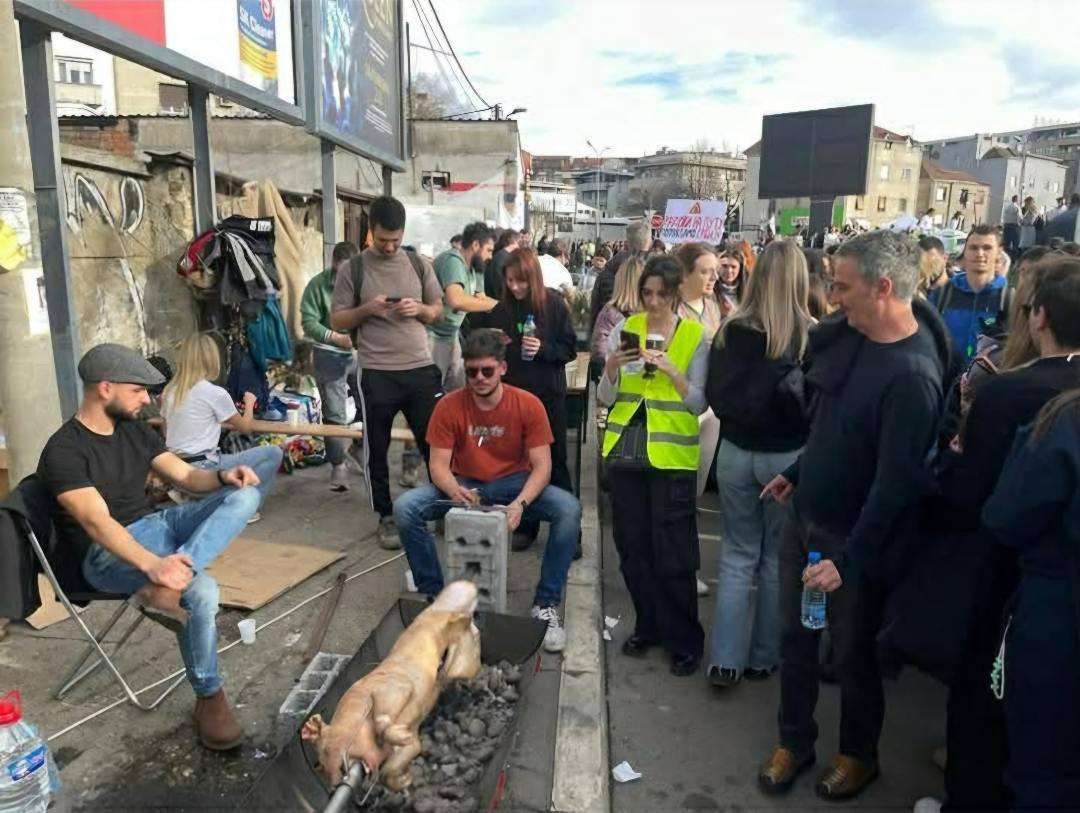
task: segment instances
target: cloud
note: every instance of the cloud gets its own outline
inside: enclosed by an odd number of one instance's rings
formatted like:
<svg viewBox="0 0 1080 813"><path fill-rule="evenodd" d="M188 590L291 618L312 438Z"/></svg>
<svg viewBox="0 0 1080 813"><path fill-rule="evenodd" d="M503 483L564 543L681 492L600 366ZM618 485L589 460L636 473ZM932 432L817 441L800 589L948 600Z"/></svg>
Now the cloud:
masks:
<svg viewBox="0 0 1080 813"><path fill-rule="evenodd" d="M680 99L698 97L726 100L735 99L739 94L733 87L710 85L710 81L721 76L728 79L759 80L754 73L776 65L787 59L786 55L774 53L753 53L732 51L715 60L706 63L687 65L680 65L662 70L640 72L620 77L613 82L614 87L631 88L639 87L660 89L671 97ZM767 81L772 79L766 75Z"/></svg>
<svg viewBox="0 0 1080 813"><path fill-rule="evenodd" d="M507 27L519 30L524 29L530 30L543 27L553 23L572 10L571 0L547 0L542 3L531 0L489 0L471 20L476 24L492 27ZM528 36L529 30L524 33Z"/></svg>
<svg viewBox="0 0 1080 813"><path fill-rule="evenodd" d="M1042 107L1050 106L1069 107L1080 105L1080 76L1075 67L1058 62L1053 58L1025 46L1009 44L1002 48L1003 62L1011 77L1007 99L1010 103L1025 104Z"/></svg>
<svg viewBox="0 0 1080 813"><path fill-rule="evenodd" d="M826 31L829 35L877 42L910 50L916 38L925 36L939 42L955 38L960 39L975 36L977 29L974 25L960 25L947 20L929 0L906 0L886 4L875 2L853 2L849 0L807 0L801 8L800 15L804 22Z"/></svg>

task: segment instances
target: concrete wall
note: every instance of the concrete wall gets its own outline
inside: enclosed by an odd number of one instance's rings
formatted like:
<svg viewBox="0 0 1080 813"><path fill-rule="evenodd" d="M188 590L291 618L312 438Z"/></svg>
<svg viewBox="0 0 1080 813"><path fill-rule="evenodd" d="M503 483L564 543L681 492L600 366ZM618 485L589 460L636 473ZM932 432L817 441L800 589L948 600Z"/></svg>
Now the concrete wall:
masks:
<svg viewBox="0 0 1080 813"><path fill-rule="evenodd" d="M169 349L197 328L194 299L176 272L176 262L193 234L191 176L189 168L162 164L149 167L144 162L65 143L62 149L62 167L74 303L82 346L86 348L109 340L137 348L147 354Z"/></svg>
<svg viewBox="0 0 1080 813"><path fill-rule="evenodd" d="M935 208L934 223L941 228L947 226L955 212L960 211L964 218L964 228L968 229L982 223L994 222L987 216L990 209L989 198L989 188L985 185L946 179L934 179L925 177L920 179L917 212L920 216L929 208ZM960 205L960 197L963 190L968 190L968 202L966 206ZM943 195L940 200L939 189Z"/></svg>

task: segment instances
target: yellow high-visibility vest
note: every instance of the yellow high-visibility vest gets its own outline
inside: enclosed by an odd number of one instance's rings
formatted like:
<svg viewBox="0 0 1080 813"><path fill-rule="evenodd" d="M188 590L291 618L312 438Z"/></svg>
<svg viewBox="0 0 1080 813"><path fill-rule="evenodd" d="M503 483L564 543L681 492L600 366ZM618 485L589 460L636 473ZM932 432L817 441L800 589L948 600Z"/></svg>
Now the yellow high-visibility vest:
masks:
<svg viewBox="0 0 1080 813"><path fill-rule="evenodd" d="M625 367L620 372L620 384L615 403L609 412L601 453L607 458L625 427L644 402L646 413L647 437L647 454L650 465L656 469L697 471L699 461L699 419L686 405L669 377L659 370L652 378L645 378L642 372L628 372ZM703 331L702 324L689 320L680 320L666 353L681 374L686 375L692 358L700 342ZM639 335L642 349L646 346L647 319L643 312L628 317L622 329Z"/></svg>

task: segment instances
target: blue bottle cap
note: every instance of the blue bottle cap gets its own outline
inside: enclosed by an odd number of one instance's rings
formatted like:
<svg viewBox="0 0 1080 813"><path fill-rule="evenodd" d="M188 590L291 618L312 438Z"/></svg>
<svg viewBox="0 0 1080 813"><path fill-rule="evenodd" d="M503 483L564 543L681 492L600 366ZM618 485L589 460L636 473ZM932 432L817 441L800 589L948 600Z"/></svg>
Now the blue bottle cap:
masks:
<svg viewBox="0 0 1080 813"><path fill-rule="evenodd" d="M821 556L820 552L816 551L810 551L808 555L808 561L810 565L815 565L821 563Z"/></svg>

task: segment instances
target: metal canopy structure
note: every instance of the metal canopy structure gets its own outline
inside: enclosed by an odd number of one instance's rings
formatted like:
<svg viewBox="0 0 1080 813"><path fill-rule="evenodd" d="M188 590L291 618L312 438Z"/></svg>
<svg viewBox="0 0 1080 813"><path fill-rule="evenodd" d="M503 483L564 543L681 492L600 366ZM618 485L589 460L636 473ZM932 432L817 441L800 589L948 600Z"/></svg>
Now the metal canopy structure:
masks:
<svg viewBox="0 0 1080 813"><path fill-rule="evenodd" d="M71 282L69 250L64 229L65 204L53 81L51 32L60 32L85 44L186 82L193 139L193 193L196 236L215 225L215 186L209 132L209 93L259 111L287 124L302 126L321 140L321 187L324 191L323 236L326 255L337 240L335 144L382 164L384 194L390 194L392 171L404 171L405 135L402 84L403 62L401 0L386 0L378 5L386 19L379 20L382 43L373 52L384 72L378 77L369 70L350 73L349 90L358 106L365 99L366 83L375 75L375 116L369 108L361 111L359 122L376 120L381 137L373 137L356 126L344 130L325 115L323 95L326 91L317 80L329 35L324 31L322 16L326 9L344 10L355 31L349 31L349 43L373 38L359 27L371 24L360 3L336 0L290 0L290 17L293 102L147 38L75 4L80 0L14 0L14 12L20 22L23 74L30 145L42 247L42 262L53 353L62 415L66 418L75 413L82 393L76 365L81 353ZM242 19L248 2L236 0L236 7Z"/></svg>

